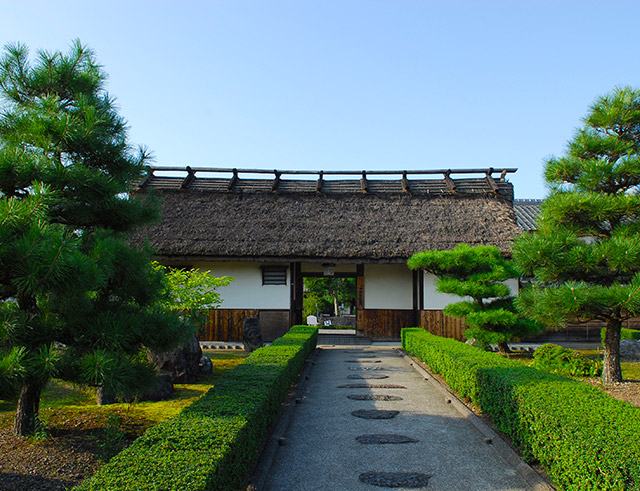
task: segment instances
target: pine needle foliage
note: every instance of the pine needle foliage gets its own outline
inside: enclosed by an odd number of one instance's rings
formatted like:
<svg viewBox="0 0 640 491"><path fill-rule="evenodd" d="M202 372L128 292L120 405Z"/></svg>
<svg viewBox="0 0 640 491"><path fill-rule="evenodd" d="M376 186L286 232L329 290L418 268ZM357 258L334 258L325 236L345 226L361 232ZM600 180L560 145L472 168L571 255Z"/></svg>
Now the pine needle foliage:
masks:
<svg viewBox="0 0 640 491"><path fill-rule="evenodd" d="M459 244L451 250L426 251L414 254L408 261L409 268L416 270L421 269L438 276L436 287L440 292L465 297L462 301L447 305L444 310L445 314L455 317L464 318L467 328L464 334L467 339L475 339L481 346L498 345L501 351L508 351L508 342L540 331L540 326L535 322L523 318L516 313L509 288L504 282L509 279L516 278L518 274L509 260L505 258L496 246L472 246L465 244Z"/></svg>
<svg viewBox="0 0 640 491"><path fill-rule="evenodd" d="M595 100L582 126L570 142L565 156L549 159L545 164L545 178L552 192L542 205L537 232L521 236L514 246L513 255L522 271L535 279L532 286L521 293L517 306L522 312L551 326L561 327L568 321L601 321L606 327L603 379L605 383L622 381L619 352L620 330L623 321L640 315L640 144L640 91L625 86Z"/></svg>
<svg viewBox="0 0 640 491"><path fill-rule="evenodd" d="M151 267L150 251L131 247L126 241L125 233L157 216L155 203L131 197L127 192L144 174L149 154L143 149L133 149L128 142L126 123L117 111L104 86L106 75L89 49L76 40L67 53L41 51L32 61L25 45L6 46L0 64L0 392L19 392L15 431L20 435L32 434L36 426L40 392L52 376L100 387L114 394L128 392L153 374L144 354L145 349L168 350L190 332L162 303L167 282L163 274Z"/></svg>

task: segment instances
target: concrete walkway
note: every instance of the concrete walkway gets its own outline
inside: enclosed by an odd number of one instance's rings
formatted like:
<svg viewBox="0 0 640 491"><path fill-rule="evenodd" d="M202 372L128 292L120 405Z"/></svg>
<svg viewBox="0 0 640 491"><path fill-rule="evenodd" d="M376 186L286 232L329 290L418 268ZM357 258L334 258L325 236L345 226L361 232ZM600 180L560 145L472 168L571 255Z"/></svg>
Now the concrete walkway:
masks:
<svg viewBox="0 0 640 491"><path fill-rule="evenodd" d="M425 380L403 357L399 351L390 347L328 347L319 349L305 385L303 399L294 407L282 445L278 448L262 489L271 490L375 490L377 486L399 489L461 490L516 490L533 489L513 461L508 463L482 433L448 402L440 389ZM351 413L360 410L366 410L359 416L387 417L391 419L364 419ZM405 443L379 443L390 440L397 441L411 440ZM373 397L378 400L358 400Z"/></svg>

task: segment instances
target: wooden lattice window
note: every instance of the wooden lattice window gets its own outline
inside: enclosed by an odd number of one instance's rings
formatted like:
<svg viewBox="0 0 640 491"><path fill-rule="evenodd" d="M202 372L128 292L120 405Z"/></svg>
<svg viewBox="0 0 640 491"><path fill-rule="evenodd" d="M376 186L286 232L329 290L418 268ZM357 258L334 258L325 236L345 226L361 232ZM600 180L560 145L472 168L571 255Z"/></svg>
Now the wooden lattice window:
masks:
<svg viewBox="0 0 640 491"><path fill-rule="evenodd" d="M287 285L287 266L262 266L262 285Z"/></svg>

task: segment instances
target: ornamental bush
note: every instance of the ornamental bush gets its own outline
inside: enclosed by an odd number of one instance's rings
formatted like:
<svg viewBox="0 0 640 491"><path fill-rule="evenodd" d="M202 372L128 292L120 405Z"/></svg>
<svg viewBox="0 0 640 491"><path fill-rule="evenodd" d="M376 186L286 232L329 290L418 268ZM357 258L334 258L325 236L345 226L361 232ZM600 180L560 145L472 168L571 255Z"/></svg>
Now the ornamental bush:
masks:
<svg viewBox="0 0 640 491"><path fill-rule="evenodd" d="M316 346L317 330L306 326L295 326L269 346L256 350L239 366L223 375L209 392L178 415L153 427L81 485L79 490L131 490L135 489L156 490L176 489L185 490L227 490L240 489L258 459L270 427L276 420L283 400L302 368L305 359Z"/></svg>
<svg viewBox="0 0 640 491"><path fill-rule="evenodd" d="M633 329L621 328L620 340L640 340L640 330ZM606 334L606 328L602 328L600 333L602 342L604 343Z"/></svg>
<svg viewBox="0 0 640 491"><path fill-rule="evenodd" d="M520 363L451 339L436 336L418 328L402 329L402 346L410 354L422 360L435 372L441 375L452 389L462 398L467 400L491 418L496 427L510 438L525 460L540 463L558 489L603 490L640 489L640 409L611 397L602 391L585 383L525 366Z"/></svg>
<svg viewBox="0 0 640 491"><path fill-rule="evenodd" d="M602 362L591 359L577 351L572 349L554 344L549 343L541 346L535 350L533 357L533 365L535 368L562 375L584 377L595 377L601 375L602 369Z"/></svg>

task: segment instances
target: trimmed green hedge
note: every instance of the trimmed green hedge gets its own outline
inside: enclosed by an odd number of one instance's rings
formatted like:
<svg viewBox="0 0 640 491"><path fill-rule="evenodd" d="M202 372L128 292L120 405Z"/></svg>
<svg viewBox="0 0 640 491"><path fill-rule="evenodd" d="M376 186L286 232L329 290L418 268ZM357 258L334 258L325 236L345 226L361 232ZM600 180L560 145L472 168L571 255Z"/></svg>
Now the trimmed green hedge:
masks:
<svg viewBox="0 0 640 491"><path fill-rule="evenodd" d="M270 427L277 418L281 404L302 368L306 357L316 347L317 329L304 326L295 326L269 346L256 350L239 366L223 375L209 392L177 416L151 428L79 487L83 490L165 490L169 489L192 490L232 490L241 488L259 457Z"/></svg>
<svg viewBox="0 0 640 491"><path fill-rule="evenodd" d="M635 329L621 328L621 335L620 340L640 340L640 330ZM602 328L600 332L601 336L601 339L604 343L605 337L606 328Z"/></svg>
<svg viewBox="0 0 640 491"><path fill-rule="evenodd" d="M640 489L640 409L613 398L596 388L582 382L544 372L451 339L436 336L418 328L402 329L402 344L406 352L422 360L435 372L441 375L459 396L471 402L491 418L498 429L510 437L525 459L531 462L538 461L546 470L550 478L558 488L579 490Z"/></svg>

